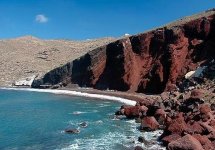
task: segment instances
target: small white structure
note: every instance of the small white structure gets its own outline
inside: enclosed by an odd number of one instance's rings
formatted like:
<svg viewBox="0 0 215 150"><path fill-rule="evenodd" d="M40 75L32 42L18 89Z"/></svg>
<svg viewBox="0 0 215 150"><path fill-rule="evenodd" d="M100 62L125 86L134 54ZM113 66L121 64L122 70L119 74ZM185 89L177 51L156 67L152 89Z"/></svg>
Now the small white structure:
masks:
<svg viewBox="0 0 215 150"><path fill-rule="evenodd" d="M31 87L31 86L33 82L36 77L34 74L33 76L29 77L28 78L17 81L14 82L14 86L20 86Z"/></svg>
<svg viewBox="0 0 215 150"><path fill-rule="evenodd" d="M126 33L123 35L126 37L131 35L127 33Z"/></svg>
<svg viewBox="0 0 215 150"><path fill-rule="evenodd" d="M195 71L191 71L186 74L185 77L187 79L189 79L193 77L201 77L203 73L204 69L205 71L206 66L202 66L204 67L198 67Z"/></svg>

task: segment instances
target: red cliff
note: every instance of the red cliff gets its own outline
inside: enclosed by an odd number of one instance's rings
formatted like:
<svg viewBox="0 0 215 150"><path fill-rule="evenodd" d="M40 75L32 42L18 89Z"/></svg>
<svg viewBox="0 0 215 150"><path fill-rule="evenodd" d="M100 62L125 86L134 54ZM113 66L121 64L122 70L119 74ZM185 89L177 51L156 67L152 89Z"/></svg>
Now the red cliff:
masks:
<svg viewBox="0 0 215 150"><path fill-rule="evenodd" d="M49 72L41 79L34 82L33 87L39 87L40 84L49 84L54 85L59 84L65 86L72 84L77 84L82 87L91 87L99 89L110 89L122 91L128 91L146 93L160 93L175 88L187 72L192 70L203 63L211 60L215 58L215 10L210 10L198 15L193 16L182 19L173 23L148 32L124 38L89 52L80 58L61 67L55 69Z"/></svg>

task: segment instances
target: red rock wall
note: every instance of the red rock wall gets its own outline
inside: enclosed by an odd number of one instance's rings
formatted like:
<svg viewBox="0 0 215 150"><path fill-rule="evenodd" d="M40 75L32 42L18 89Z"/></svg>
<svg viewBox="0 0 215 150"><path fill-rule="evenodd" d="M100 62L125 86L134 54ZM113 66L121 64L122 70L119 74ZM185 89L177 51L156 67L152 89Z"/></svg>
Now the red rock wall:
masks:
<svg viewBox="0 0 215 150"><path fill-rule="evenodd" d="M145 33L125 38L94 50L80 58L62 67L56 69L46 74L42 83L47 83L56 84L60 82L66 82L66 84L73 83L83 86L92 87L99 89L109 89L123 91L129 91L145 93L160 93L164 91L173 89L180 81L188 71L195 69L196 67L204 62L215 58L215 15L205 17L201 17L195 20L189 21L184 24L180 24L173 26L169 26L161 28Z"/></svg>
<svg viewBox="0 0 215 150"><path fill-rule="evenodd" d="M207 18L202 18L190 22L184 25L181 25L169 28L162 28L146 33L134 36L118 41L107 46L106 53L106 63L104 70L100 76L93 79L94 82L93 87L98 88L102 87L107 88L126 91L128 90L133 91L151 93L159 93L163 91L172 89L177 82L189 71L194 69L205 60L215 58L215 47L214 26L215 28L214 19L214 15Z"/></svg>

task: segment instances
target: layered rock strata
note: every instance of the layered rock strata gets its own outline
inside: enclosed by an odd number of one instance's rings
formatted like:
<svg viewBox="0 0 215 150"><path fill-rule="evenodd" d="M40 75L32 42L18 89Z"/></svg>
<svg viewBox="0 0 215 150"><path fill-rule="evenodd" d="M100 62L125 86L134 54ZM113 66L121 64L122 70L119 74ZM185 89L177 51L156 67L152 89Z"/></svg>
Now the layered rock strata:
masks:
<svg viewBox="0 0 215 150"><path fill-rule="evenodd" d="M53 70L49 72L42 78L37 80L33 83L33 87L39 87L44 84L57 87L61 86L65 86L69 87L73 84L83 87L92 87L98 89L108 89L122 91L127 91L145 93L160 93L164 91L174 90L186 73L197 68L199 66L205 62L210 61L215 58L215 12L213 8L212 10L190 17L180 20L166 26L144 33L124 38L98 48L75 60Z"/></svg>

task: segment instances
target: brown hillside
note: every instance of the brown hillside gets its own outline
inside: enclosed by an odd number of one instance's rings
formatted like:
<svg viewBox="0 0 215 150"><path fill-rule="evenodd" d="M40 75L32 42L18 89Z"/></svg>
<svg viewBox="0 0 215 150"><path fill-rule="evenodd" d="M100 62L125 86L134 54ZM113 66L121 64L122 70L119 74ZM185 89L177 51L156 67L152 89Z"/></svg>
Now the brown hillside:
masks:
<svg viewBox="0 0 215 150"><path fill-rule="evenodd" d="M39 74L41 76L47 72L51 70L77 58L87 53L88 51L113 41L113 38L107 38L92 40L80 41L58 40L43 40L30 36L26 36L20 38L5 40L0 40L0 71L1 69L0 76L0 86L6 86L11 85L13 81L28 77L30 76Z"/></svg>

